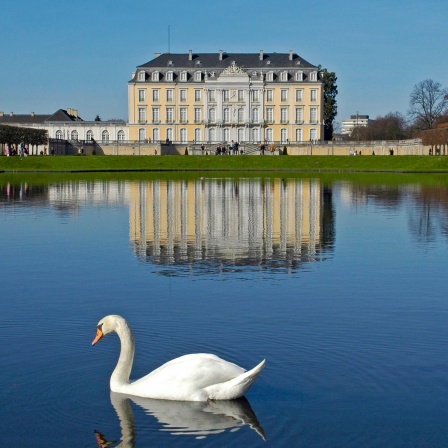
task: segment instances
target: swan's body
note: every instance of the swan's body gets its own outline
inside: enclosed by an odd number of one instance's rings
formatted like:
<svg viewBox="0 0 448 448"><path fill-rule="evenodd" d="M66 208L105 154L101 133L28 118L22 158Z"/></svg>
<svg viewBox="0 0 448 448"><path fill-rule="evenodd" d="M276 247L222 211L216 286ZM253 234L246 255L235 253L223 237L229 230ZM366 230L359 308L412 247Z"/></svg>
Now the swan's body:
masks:
<svg viewBox="0 0 448 448"><path fill-rule="evenodd" d="M135 349L133 335L125 319L116 315L110 315L99 321L97 328L97 335L92 344L93 345L105 335L112 332L117 332L121 342L121 351L117 365L112 374L110 381L111 391L147 398L184 401L231 400L242 397L247 391L255 380L265 364L264 360L252 370L248 371L236 365L211 354L192 354L179 357L166 363L147 375L135 381L129 381Z"/></svg>

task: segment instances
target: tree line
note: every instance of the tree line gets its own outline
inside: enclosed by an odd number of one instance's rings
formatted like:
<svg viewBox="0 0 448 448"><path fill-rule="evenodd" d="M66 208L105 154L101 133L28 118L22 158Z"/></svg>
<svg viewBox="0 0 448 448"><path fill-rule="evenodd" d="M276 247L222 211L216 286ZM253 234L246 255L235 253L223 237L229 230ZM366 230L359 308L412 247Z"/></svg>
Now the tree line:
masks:
<svg viewBox="0 0 448 448"><path fill-rule="evenodd" d="M423 144L428 145L437 145L448 144L448 130L443 129L437 129L439 124L448 122L448 88L443 88L441 84L431 79L427 79L415 85L410 95L409 104L409 108L405 116L399 112L389 113L384 116L379 116L375 119L370 121L366 127L355 127L350 137L353 140L398 140L414 138L422 138Z"/></svg>
<svg viewBox="0 0 448 448"><path fill-rule="evenodd" d="M6 125L0 125L0 144L4 144L17 145L22 142L27 145L44 145L48 144L48 131L40 129L25 128Z"/></svg>

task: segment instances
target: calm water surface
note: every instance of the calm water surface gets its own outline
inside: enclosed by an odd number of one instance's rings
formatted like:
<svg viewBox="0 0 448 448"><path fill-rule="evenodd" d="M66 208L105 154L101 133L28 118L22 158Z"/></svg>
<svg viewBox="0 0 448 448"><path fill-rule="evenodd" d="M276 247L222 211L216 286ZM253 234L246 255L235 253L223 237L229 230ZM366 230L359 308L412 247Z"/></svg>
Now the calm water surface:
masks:
<svg viewBox="0 0 448 448"><path fill-rule="evenodd" d="M0 179L0 338L1 342L0 397L0 447L184 446L307 447L442 447L448 446L448 286L447 279L448 217L448 186L444 177L402 177L380 181L258 178L250 179L141 180L77 180L38 182L24 178ZM124 315L133 329L137 345L132 378L140 377L168 360L187 353L211 352L249 369L266 357L267 365L243 401L207 403L175 403L110 394L108 380L118 358L119 339L113 334L91 348L97 320L111 313Z"/></svg>

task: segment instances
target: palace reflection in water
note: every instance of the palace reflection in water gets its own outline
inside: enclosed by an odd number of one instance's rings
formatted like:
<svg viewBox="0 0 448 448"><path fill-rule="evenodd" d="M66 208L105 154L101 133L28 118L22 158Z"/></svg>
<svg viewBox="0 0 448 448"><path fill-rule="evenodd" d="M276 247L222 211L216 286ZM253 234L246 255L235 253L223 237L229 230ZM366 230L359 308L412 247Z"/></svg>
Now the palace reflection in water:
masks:
<svg viewBox="0 0 448 448"><path fill-rule="evenodd" d="M318 180L246 179L203 179L196 181L158 181L143 183L131 183L130 188L130 237L138 258L162 265L182 265L205 261L219 265L276 267L280 266L297 267L301 262L317 260L323 248L333 244L333 225L331 197L331 190L324 188Z"/></svg>

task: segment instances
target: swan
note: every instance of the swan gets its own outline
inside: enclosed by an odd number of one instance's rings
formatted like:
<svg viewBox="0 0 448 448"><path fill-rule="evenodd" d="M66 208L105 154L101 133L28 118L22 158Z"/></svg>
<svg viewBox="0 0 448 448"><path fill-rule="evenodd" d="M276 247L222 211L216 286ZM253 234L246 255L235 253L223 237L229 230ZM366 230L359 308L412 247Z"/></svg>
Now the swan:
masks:
<svg viewBox="0 0 448 448"><path fill-rule="evenodd" d="M264 366L265 359L252 369L248 371L215 355L202 353L185 355L169 361L140 379L133 381L129 381L135 350L134 338L129 325L123 317L116 315L108 315L99 321L96 331L96 336L92 342L93 346L104 336L113 332L117 333L121 342L121 349L119 359L110 379L110 391L146 398L181 401L233 400L242 397L251 386Z"/></svg>

